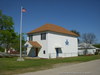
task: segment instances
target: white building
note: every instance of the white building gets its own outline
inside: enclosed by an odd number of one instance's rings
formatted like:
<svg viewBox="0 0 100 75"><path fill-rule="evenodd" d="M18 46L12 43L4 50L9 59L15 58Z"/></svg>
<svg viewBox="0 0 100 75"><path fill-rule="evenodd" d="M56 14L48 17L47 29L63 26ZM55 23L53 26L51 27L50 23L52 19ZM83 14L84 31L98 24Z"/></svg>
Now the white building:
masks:
<svg viewBox="0 0 100 75"><path fill-rule="evenodd" d="M46 24L26 34L28 35L27 39L27 43L26 41L25 45L27 48L27 55L31 57L36 57L45 58L49 58L64 57L69 57L78 56L78 46L77 37L78 35L62 27L52 24Z"/></svg>
<svg viewBox="0 0 100 75"><path fill-rule="evenodd" d="M87 50L86 55L88 55L95 54L96 50L97 50L99 49L95 47L91 44L81 43L78 45L78 54L80 55L84 55L86 50Z"/></svg>

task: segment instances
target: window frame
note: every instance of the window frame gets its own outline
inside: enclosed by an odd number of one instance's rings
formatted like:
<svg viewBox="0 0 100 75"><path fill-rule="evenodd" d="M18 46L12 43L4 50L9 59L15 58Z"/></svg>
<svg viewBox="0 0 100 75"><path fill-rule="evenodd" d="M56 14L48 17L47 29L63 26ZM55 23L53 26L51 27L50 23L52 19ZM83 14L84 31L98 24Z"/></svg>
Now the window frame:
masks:
<svg viewBox="0 0 100 75"><path fill-rule="evenodd" d="M62 49L60 48L56 48L56 50L58 53L62 53Z"/></svg>
<svg viewBox="0 0 100 75"><path fill-rule="evenodd" d="M29 41L33 41L33 35L29 35Z"/></svg>
<svg viewBox="0 0 100 75"><path fill-rule="evenodd" d="M46 40L46 33L41 33L41 40Z"/></svg>

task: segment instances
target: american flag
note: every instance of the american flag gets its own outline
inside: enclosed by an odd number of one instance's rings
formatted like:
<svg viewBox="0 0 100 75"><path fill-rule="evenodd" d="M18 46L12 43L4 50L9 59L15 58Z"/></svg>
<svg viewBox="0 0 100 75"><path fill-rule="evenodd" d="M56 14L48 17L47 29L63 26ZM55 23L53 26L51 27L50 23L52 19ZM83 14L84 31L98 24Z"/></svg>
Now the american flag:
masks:
<svg viewBox="0 0 100 75"><path fill-rule="evenodd" d="M22 8L22 12L26 12L26 9L24 8Z"/></svg>

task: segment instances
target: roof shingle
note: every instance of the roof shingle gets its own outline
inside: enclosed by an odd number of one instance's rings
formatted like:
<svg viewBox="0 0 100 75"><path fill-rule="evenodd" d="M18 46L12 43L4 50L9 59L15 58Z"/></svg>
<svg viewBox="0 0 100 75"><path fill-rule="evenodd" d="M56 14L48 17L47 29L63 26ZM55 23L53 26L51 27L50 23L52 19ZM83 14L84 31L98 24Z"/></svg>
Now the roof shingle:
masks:
<svg viewBox="0 0 100 75"><path fill-rule="evenodd" d="M46 24L36 29L31 31L32 32L28 32L28 34L39 32L47 31L51 31L61 33L70 35L77 36L78 36L78 35L62 27L52 24Z"/></svg>
<svg viewBox="0 0 100 75"><path fill-rule="evenodd" d="M34 41L27 41L34 47L42 48L40 47L42 47L38 42Z"/></svg>

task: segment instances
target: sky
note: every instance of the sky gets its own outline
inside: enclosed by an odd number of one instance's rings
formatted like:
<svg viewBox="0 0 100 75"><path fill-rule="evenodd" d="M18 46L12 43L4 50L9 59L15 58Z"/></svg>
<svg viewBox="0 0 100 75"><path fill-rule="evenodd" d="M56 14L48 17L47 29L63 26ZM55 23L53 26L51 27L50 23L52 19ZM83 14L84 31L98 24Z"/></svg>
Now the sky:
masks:
<svg viewBox="0 0 100 75"><path fill-rule="evenodd" d="M23 33L25 33L30 32L30 31L35 29L43 25L48 23L51 24L55 24L65 28L69 30L77 30L81 35L85 33L94 33L96 35L97 43L100 43L100 0L0 0L0 10L2 10L3 14L10 16L13 18L15 31L19 33L20 29L20 18L21 6L22 6L27 9L27 12L23 13Z"/></svg>

